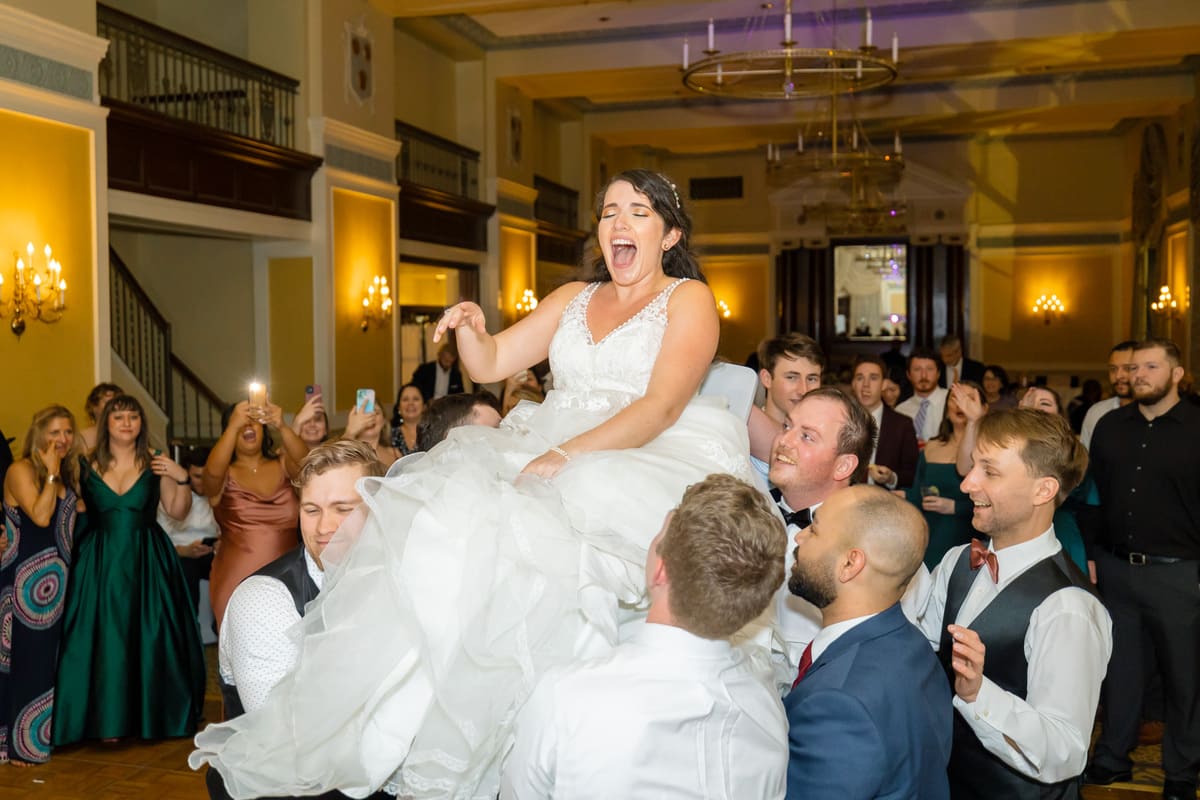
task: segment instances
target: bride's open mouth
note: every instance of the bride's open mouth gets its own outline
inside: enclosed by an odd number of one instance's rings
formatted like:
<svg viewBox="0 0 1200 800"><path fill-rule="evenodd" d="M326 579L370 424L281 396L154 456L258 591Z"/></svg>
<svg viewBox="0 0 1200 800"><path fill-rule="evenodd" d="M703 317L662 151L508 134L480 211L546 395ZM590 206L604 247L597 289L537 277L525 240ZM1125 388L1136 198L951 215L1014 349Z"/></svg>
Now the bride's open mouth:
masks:
<svg viewBox="0 0 1200 800"><path fill-rule="evenodd" d="M613 267L623 268L629 266L633 261L637 252L637 246L632 240L625 238L614 238L611 243Z"/></svg>

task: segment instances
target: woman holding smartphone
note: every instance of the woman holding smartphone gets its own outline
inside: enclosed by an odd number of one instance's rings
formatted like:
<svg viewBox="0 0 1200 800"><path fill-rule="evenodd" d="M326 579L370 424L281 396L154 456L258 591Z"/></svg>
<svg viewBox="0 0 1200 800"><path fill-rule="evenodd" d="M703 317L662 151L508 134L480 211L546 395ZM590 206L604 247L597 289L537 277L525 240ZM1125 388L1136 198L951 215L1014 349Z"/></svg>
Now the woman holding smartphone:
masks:
<svg viewBox="0 0 1200 800"><path fill-rule="evenodd" d="M185 517L190 509L191 493L186 470L165 455L150 450L142 405L133 397L121 394L109 401L98 420L96 445L80 482L87 510L87 529L77 542L67 594L53 715L53 743L60 745L87 739L113 740L130 736L151 739L191 735L202 713L205 682L203 651L195 613L173 545L155 518L159 507L176 520Z"/></svg>
<svg viewBox="0 0 1200 800"><path fill-rule="evenodd" d="M221 534L210 574L210 599L216 624L220 625L228 599L239 582L296 546L298 542L298 505L291 481L308 448L292 429L282 423L282 410L264 398L255 407L244 401L228 408L223 416L223 433L211 452L204 469L203 490L213 508ZM278 452L267 431L268 426L278 430L283 444L283 453Z"/></svg>

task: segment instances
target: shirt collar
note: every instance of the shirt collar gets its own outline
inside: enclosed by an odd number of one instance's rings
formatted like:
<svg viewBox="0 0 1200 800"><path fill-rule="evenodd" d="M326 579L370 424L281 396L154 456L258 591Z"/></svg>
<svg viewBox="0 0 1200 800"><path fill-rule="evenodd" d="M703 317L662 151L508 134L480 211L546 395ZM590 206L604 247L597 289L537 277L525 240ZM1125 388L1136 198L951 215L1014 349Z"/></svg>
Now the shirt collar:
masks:
<svg viewBox="0 0 1200 800"><path fill-rule="evenodd" d="M999 569L999 587L1005 586L1035 564L1060 551L1062 547L1055 534L1053 524L1044 533L1028 541L995 551L990 541L987 548L995 553ZM986 573L985 569L980 573Z"/></svg>
<svg viewBox="0 0 1200 800"><path fill-rule="evenodd" d="M859 625L878 614L869 614L867 615L841 621L822 628L816 635L812 641L811 659L814 663L837 639Z"/></svg>
<svg viewBox="0 0 1200 800"><path fill-rule="evenodd" d="M885 404L881 402L874 410L870 412L877 424L877 429L882 423L883 411Z"/></svg>
<svg viewBox="0 0 1200 800"><path fill-rule="evenodd" d="M308 575L313 581L319 592L323 587L323 571L317 564L305 546L303 552Z"/></svg>
<svg viewBox="0 0 1200 800"><path fill-rule="evenodd" d="M707 639L696 635L678 626L647 622L635 630L629 640L647 648L668 652L673 656L685 655L697 658L728 658L732 649L730 643L724 639Z"/></svg>

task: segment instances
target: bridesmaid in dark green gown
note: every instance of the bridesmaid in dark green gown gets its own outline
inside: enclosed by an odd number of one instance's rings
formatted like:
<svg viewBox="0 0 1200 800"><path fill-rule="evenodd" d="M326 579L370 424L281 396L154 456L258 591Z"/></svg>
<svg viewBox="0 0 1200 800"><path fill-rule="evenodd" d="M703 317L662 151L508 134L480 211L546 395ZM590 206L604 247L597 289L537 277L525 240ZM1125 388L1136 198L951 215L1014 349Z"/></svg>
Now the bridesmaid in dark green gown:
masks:
<svg viewBox="0 0 1200 800"><path fill-rule="evenodd" d="M54 742L59 745L92 738L109 739L133 736L149 739L191 735L196 729L202 709L205 682L203 650L195 611L171 541L155 520L160 501L170 517L185 517L191 500L185 469L166 457L149 453L141 405L132 397L120 395L107 404L99 421L96 450L81 482L87 511L88 528L79 536L67 598L54 711Z"/></svg>

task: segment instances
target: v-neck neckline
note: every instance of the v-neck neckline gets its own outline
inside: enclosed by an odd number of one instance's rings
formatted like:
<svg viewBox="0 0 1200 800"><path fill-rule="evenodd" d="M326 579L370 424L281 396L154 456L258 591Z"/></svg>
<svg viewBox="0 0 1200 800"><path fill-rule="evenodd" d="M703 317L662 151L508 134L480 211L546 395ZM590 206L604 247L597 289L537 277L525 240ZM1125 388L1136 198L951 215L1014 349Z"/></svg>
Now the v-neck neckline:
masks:
<svg viewBox="0 0 1200 800"><path fill-rule="evenodd" d="M591 302L596 292L604 284L596 284L584 301L582 312L583 326L587 335L588 344L592 346L598 346L637 319L663 295L685 280L687 278L678 278L651 297L646 303L630 316L609 331L598 340L594 336L588 320L588 314Z"/></svg>

